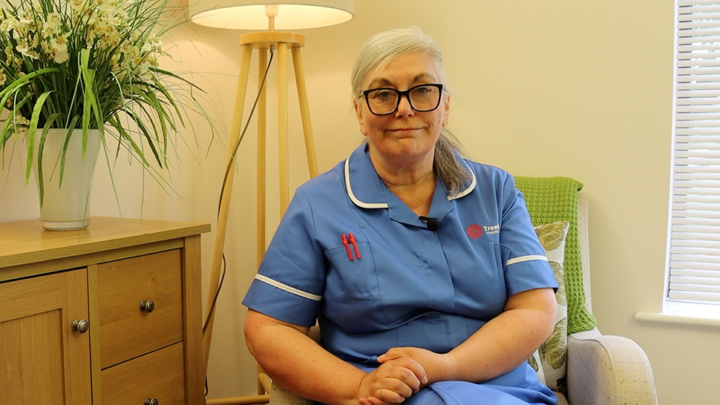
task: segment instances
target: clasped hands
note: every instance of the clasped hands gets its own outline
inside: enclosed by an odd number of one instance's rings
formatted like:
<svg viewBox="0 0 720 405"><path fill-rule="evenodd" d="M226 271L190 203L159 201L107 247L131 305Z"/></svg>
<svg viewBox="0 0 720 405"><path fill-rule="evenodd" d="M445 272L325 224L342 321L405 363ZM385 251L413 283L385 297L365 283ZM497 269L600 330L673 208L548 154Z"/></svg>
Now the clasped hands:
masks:
<svg viewBox="0 0 720 405"><path fill-rule="evenodd" d="M409 347L391 349L378 357L379 367L364 376L359 387L358 396L361 405L381 405L402 403L406 399L419 391L423 387L432 382L444 380L452 366L452 358L446 354L438 354L425 349Z"/></svg>

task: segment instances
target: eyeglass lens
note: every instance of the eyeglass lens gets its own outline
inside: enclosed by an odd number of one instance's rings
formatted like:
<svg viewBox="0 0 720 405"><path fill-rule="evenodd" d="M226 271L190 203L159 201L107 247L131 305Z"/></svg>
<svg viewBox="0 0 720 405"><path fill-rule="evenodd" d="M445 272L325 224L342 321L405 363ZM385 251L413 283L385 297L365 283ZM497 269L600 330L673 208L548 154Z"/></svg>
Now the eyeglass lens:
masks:
<svg viewBox="0 0 720 405"><path fill-rule="evenodd" d="M389 88L372 89L365 92L367 102L371 112L377 115L387 115L395 112L399 105L400 100L403 95L407 96L410 103L411 108L419 112L426 112L434 110L439 106L440 98L443 85L431 84L415 86L405 91L399 91L395 89Z"/></svg>

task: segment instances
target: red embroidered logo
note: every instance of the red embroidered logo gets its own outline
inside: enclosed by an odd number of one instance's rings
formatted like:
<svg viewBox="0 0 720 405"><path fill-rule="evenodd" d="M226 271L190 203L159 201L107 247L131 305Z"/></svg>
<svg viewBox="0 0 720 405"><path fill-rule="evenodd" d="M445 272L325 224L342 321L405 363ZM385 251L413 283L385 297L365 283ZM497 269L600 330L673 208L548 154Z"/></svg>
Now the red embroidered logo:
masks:
<svg viewBox="0 0 720 405"><path fill-rule="evenodd" d="M471 238L473 239L477 239L481 237L483 233L483 227L477 224L473 224L469 226L468 226L466 230L467 235Z"/></svg>

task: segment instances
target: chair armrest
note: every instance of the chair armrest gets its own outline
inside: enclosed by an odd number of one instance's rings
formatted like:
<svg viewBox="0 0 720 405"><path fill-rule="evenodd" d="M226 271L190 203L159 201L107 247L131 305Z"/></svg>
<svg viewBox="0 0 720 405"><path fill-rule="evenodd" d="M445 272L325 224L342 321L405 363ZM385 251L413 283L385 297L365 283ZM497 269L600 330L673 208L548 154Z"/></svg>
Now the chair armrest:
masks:
<svg viewBox="0 0 720 405"><path fill-rule="evenodd" d="M285 389L278 384L273 382L272 387L270 394L270 405L315 405L315 402L295 394Z"/></svg>
<svg viewBox="0 0 720 405"><path fill-rule="evenodd" d="M568 336L567 358L567 374L568 400L571 405L595 405L638 404L657 405L657 398L655 384L649 360L643 350L632 340L624 337L603 335L596 328L590 331L572 334Z"/></svg>

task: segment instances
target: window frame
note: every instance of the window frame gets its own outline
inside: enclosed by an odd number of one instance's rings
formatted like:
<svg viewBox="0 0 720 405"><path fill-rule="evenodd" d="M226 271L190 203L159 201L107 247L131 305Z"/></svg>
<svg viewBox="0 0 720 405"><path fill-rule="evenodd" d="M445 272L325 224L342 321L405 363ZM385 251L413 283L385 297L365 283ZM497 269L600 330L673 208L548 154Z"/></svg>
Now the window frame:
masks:
<svg viewBox="0 0 720 405"><path fill-rule="evenodd" d="M666 267L666 276L664 287L663 312L679 314L689 313L720 319L720 0L676 0L674 16L673 89L671 171L669 201ZM697 11L708 11L705 19L692 18L698 14L682 12L689 11L688 7L695 7ZM716 226L718 231L715 241L703 232L710 230L710 226ZM702 170L708 156L716 160L707 173ZM711 258L710 264L692 265L701 261L703 257ZM716 290L705 293L692 292L695 289ZM707 278L697 278L692 275L707 275ZM712 204L717 204L717 211L712 211ZM701 267L712 268L708 274ZM690 54L694 54L695 58L686 58ZM705 59L700 55L711 55ZM690 170L691 166L701 170ZM710 41L701 42L704 37Z"/></svg>

